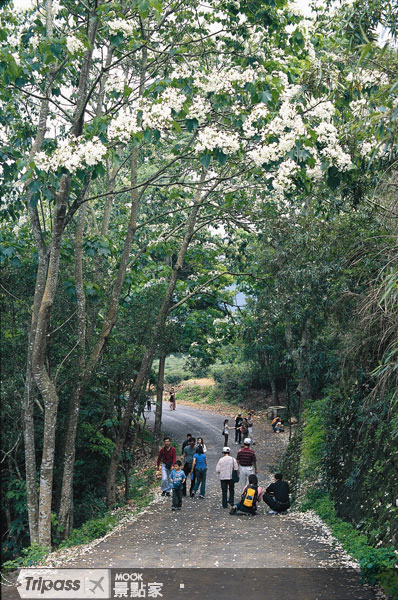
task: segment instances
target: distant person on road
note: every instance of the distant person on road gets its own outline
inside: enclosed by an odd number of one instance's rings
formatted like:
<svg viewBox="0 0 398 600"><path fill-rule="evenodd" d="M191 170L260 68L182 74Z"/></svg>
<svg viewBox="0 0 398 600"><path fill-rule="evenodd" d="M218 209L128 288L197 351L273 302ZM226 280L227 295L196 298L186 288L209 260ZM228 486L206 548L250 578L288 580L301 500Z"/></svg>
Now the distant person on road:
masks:
<svg viewBox="0 0 398 600"><path fill-rule="evenodd" d="M170 396L169 400L170 404L170 410L176 410L176 395L174 387L172 387L170 391Z"/></svg>
<svg viewBox="0 0 398 600"><path fill-rule="evenodd" d="M229 430L234 429L236 428L232 427L231 427L227 424L229 423L229 419L225 419L223 425L222 435L224 436L224 445L225 447L229 445L228 444Z"/></svg>
<svg viewBox="0 0 398 600"><path fill-rule="evenodd" d="M248 482L249 476L253 474L257 474L257 470L256 457L255 453L250 447L251 442L250 438L244 438L244 447L240 449L237 455L237 461L240 467L240 478L242 485L242 492Z"/></svg>
<svg viewBox="0 0 398 600"><path fill-rule="evenodd" d="M230 513L232 515L238 512L254 515L256 514L257 502L260 502L262 497L263 492L263 488L260 486L258 486L258 479L256 475L253 474L249 476L248 484L243 490L240 502L231 508Z"/></svg>
<svg viewBox="0 0 398 600"><path fill-rule="evenodd" d="M190 495L192 498L192 494L195 476L195 471L192 470L193 460L194 454L196 453L195 444L196 441L194 437L191 437L189 441L188 445L185 446L184 451L182 456L184 473L185 473L187 479L190 478ZM183 496L186 496L186 487L187 481L185 481L183 485Z"/></svg>
<svg viewBox="0 0 398 600"><path fill-rule="evenodd" d="M183 484L186 478L184 472L181 467L182 467L182 463L180 460L176 460L174 468L171 472L170 479L172 487L172 510L181 510L182 506L182 492Z"/></svg>
<svg viewBox="0 0 398 600"><path fill-rule="evenodd" d="M185 453L184 452L184 448L189 444L189 441L192 436L192 434L191 433L187 433L186 436L186 441L185 439L182 445L181 454Z"/></svg>
<svg viewBox="0 0 398 600"><path fill-rule="evenodd" d="M204 453L205 453L207 452L207 448L202 437L198 437L197 439L196 446L196 450L200 445L202 448Z"/></svg>
<svg viewBox="0 0 398 600"><path fill-rule="evenodd" d="M241 444L242 435L241 432L241 427L243 420L242 415L243 414L239 413L238 414L235 418L235 444Z"/></svg>
<svg viewBox="0 0 398 600"><path fill-rule="evenodd" d="M206 485L207 465L207 461L206 456L203 450L203 445L198 445L196 451L194 455L191 473L195 473L195 482L191 496L194 497L200 485L200 498L205 498Z"/></svg>
<svg viewBox="0 0 398 600"><path fill-rule="evenodd" d="M232 478L232 470L239 471L239 466L235 458L230 456L230 447L223 447L223 457L219 459L216 467L216 471L219 475L222 493L222 508L228 508L228 504L233 507L234 501L234 488L235 484Z"/></svg>
<svg viewBox="0 0 398 600"><path fill-rule="evenodd" d="M151 398L147 398L146 405L147 407L147 411L151 411Z"/></svg>
<svg viewBox="0 0 398 600"><path fill-rule="evenodd" d="M161 484L162 496L170 496L170 491L171 487L170 482L170 474L173 467L176 461L176 452L175 448L171 446L171 442L170 437L166 436L163 441L164 441L164 447L160 450L157 461L157 469L161 464Z"/></svg>
<svg viewBox="0 0 398 600"><path fill-rule="evenodd" d="M276 481L266 488L266 492L263 496L263 500L270 508L267 514L275 514L285 512L290 506L289 492L290 492L288 483L284 481L281 473L276 473L274 476Z"/></svg>
<svg viewBox="0 0 398 600"><path fill-rule="evenodd" d="M251 412L249 412L248 415L247 419L248 429L248 433L247 437L248 437L252 440L252 444L255 445L255 443L253 435L253 417Z"/></svg>
<svg viewBox="0 0 398 600"><path fill-rule="evenodd" d="M241 426L241 433L242 439L244 439L248 437L248 433L249 425L247 418L243 418L243 420Z"/></svg>

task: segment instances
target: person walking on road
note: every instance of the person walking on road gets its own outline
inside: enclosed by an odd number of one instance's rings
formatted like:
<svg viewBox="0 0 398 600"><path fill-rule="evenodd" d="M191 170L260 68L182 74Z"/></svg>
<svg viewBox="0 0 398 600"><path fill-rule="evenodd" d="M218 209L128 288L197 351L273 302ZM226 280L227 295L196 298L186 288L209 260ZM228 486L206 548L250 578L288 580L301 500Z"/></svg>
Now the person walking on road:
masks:
<svg viewBox="0 0 398 600"><path fill-rule="evenodd" d="M191 433L187 433L186 436L186 438L182 444L181 455L184 453L184 449L189 443L190 439L192 436L192 434Z"/></svg>
<svg viewBox="0 0 398 600"><path fill-rule="evenodd" d="M170 410L176 410L176 396L174 387L172 387L170 391L170 396L169 400L170 404Z"/></svg>
<svg viewBox="0 0 398 600"><path fill-rule="evenodd" d="M175 448L171 446L171 441L170 437L166 436L163 441L164 441L164 447L160 450L157 461L157 465L158 471L161 464L161 484L162 496L170 496L170 491L171 487L170 482L170 474L173 467L176 461L176 452Z"/></svg>
<svg viewBox="0 0 398 600"><path fill-rule="evenodd" d="M235 444L241 444L242 435L241 431L241 427L243 420L242 415L243 414L239 413L238 414L235 418Z"/></svg>
<svg viewBox="0 0 398 600"><path fill-rule="evenodd" d="M236 459L230 456L230 447L223 447L223 457L219 459L216 467L216 471L219 475L222 493L222 508L228 508L228 504L233 507L234 501L234 488L235 484L233 478L233 471L239 471L239 466Z"/></svg>
<svg viewBox="0 0 398 600"><path fill-rule="evenodd" d="M275 473L275 482L266 488L266 492L263 497L264 502L269 506L268 514L275 514L285 512L290 506L289 491L289 486L287 482L283 481L283 477L281 473Z"/></svg>
<svg viewBox="0 0 398 600"><path fill-rule="evenodd" d="M172 510L181 510L182 506L182 489L183 483L186 479L185 474L181 468L183 463L179 460L176 460L174 468L171 472L170 477L172 488Z"/></svg>
<svg viewBox="0 0 398 600"><path fill-rule="evenodd" d="M248 419L244 417L241 426L241 434L243 439L249 437L248 434L249 426Z"/></svg>
<svg viewBox="0 0 398 600"><path fill-rule="evenodd" d="M191 437L189 441L188 445L185 446L184 451L182 456L183 464L183 469L185 474L187 478L190 477L190 496L192 497L193 486L194 484L195 473L192 468L194 454L196 453L195 444L196 441L194 437ZM186 489L187 481L185 481L183 485L183 496L186 496Z"/></svg>
<svg viewBox="0 0 398 600"><path fill-rule="evenodd" d="M242 485L242 492L248 482L249 476L253 474L257 474L257 469L256 456L254 451L250 447L251 442L250 438L244 438L244 447L240 449L237 455L237 461L239 465L240 469L240 478Z"/></svg>
<svg viewBox="0 0 398 600"><path fill-rule="evenodd" d="M204 446L200 445L196 447L196 451L193 457L192 469L191 474L195 473L195 482L192 493L192 497L194 497L200 485L200 498L205 498L206 484L207 466L207 462L206 455L204 452L203 447Z"/></svg>
<svg viewBox="0 0 398 600"><path fill-rule="evenodd" d="M250 411L247 418L248 428L248 436L251 440L253 445L255 445L255 443L253 433L253 417Z"/></svg>
<svg viewBox="0 0 398 600"><path fill-rule="evenodd" d="M196 450L200 445L202 448L204 453L205 453L207 452L207 448L202 437L198 437L197 439L196 446Z"/></svg>
<svg viewBox="0 0 398 600"><path fill-rule="evenodd" d="M229 423L229 419L225 419L223 425L223 430L222 434L224 437L224 446L227 447L228 445L229 430L232 429L234 429L234 427L231 427L227 424Z"/></svg>

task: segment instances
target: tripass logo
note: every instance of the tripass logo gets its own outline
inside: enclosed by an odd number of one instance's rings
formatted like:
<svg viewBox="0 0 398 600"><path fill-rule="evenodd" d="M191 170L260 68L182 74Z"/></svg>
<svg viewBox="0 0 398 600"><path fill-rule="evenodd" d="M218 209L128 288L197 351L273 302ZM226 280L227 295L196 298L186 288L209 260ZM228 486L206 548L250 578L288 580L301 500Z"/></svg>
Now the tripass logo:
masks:
<svg viewBox="0 0 398 600"><path fill-rule="evenodd" d="M45 598L69 599L83 598L93 598L98 599L110 597L109 572L107 569L62 569L38 568L36 569L21 569L18 578L18 590L21 597L26 599Z"/></svg>

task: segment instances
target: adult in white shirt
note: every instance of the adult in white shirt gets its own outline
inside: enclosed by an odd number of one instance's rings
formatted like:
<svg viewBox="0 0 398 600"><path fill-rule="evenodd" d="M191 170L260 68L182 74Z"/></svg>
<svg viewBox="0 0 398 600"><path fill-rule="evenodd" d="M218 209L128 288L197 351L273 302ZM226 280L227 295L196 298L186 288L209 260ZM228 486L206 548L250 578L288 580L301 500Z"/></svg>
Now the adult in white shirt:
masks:
<svg viewBox="0 0 398 600"><path fill-rule="evenodd" d="M223 457L219 459L216 467L216 471L219 475L222 492L222 508L228 508L228 504L233 507L234 504L234 488L235 484L232 478L232 471L234 470L239 471L239 466L235 458L230 456L230 448L226 446L223 449ZM227 501L227 495L229 496Z"/></svg>

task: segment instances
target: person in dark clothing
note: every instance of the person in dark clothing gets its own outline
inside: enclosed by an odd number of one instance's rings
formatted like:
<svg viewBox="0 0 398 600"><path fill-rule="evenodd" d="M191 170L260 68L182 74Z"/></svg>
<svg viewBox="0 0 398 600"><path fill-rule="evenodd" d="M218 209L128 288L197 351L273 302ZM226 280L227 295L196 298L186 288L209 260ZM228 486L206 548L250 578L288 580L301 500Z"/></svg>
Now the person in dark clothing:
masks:
<svg viewBox="0 0 398 600"><path fill-rule="evenodd" d="M192 436L192 434L191 433L187 433L186 438L183 443L182 445L181 454L185 453L184 452L184 448L189 444L190 439Z"/></svg>
<svg viewBox="0 0 398 600"><path fill-rule="evenodd" d="M289 485L284 481L281 473L275 473L275 482L268 486L263 497L264 502L270 507L268 514L275 514L284 512L290 507L289 490Z"/></svg>
<svg viewBox="0 0 398 600"><path fill-rule="evenodd" d="M195 481L195 473L191 473L193 462L193 458L196 451L196 439L193 437L191 437L188 444L185 446L184 451L182 456L183 462L183 469L187 479L190 478L190 496L193 497L193 488ZM183 496L186 496L186 480L183 484Z"/></svg>
<svg viewBox="0 0 398 600"><path fill-rule="evenodd" d="M235 444L241 444L242 435L241 428L243 420L241 412L240 414L239 412L235 419Z"/></svg>

